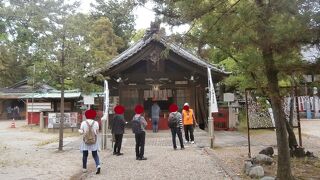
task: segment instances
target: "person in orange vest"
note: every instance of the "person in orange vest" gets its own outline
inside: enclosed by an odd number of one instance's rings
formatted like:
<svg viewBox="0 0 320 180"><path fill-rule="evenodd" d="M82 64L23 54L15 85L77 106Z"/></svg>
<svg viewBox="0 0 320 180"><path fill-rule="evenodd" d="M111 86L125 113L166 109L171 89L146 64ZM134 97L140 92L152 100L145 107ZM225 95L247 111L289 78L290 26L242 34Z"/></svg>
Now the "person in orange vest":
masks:
<svg viewBox="0 0 320 180"><path fill-rule="evenodd" d="M194 135L193 133L194 129L194 125L198 126L193 110L193 109L190 108L188 103L185 103L182 112L182 117L184 128L186 143L192 142L190 143L193 144L194 144ZM190 133L190 137L189 139L189 135Z"/></svg>

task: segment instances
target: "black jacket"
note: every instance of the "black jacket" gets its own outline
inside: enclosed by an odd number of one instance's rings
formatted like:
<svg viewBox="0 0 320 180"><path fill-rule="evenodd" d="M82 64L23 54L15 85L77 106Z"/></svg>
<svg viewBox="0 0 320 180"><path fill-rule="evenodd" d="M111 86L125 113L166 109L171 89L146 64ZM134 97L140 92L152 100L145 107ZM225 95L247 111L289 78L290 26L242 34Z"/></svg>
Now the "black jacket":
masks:
<svg viewBox="0 0 320 180"><path fill-rule="evenodd" d="M111 124L111 133L114 134L124 134L124 130L126 122L124 119L124 116L122 115L117 115L119 114L115 115Z"/></svg>

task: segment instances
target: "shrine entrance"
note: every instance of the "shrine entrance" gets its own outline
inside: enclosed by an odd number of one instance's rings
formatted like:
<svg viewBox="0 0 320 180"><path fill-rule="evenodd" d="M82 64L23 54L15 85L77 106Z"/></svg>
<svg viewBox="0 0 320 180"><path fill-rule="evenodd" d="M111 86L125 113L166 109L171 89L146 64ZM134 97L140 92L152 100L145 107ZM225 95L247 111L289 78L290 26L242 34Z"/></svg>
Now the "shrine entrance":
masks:
<svg viewBox="0 0 320 180"><path fill-rule="evenodd" d="M109 113L112 119L113 107L118 104L125 106L125 119L129 122L133 118L135 105L140 104L144 106L145 112L145 117L149 120L152 103L152 101L156 101L159 105L161 109L160 129L167 129L167 118L169 114L169 106L173 103L177 104L180 112L185 102L188 102L195 113L198 123L204 129L207 124L208 108L208 98L207 94L208 80L207 69L211 69L212 80L215 84L220 81L229 74L204 60L195 56L189 52L174 44L166 41L166 38L160 36L156 30L152 33L148 32L142 39L115 58L110 61L103 67L97 70L90 75L94 77L102 76L108 81L110 94L110 106ZM97 84L102 82L95 78Z"/></svg>

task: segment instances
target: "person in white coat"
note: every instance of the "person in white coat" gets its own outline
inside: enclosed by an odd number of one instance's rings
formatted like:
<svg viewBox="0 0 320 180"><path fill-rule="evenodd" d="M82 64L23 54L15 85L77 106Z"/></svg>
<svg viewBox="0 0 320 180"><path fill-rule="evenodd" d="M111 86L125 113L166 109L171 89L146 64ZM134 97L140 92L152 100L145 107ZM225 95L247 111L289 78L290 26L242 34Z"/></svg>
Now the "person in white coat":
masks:
<svg viewBox="0 0 320 180"><path fill-rule="evenodd" d="M95 111L91 109L85 112L86 121L85 119L81 124L79 131L81 134L85 135L89 130L89 126L91 126L96 136L95 140L96 140L94 144L87 144L84 142L84 138L83 137L80 146L80 150L83 154L82 160L83 164L83 171L84 173L87 172L87 164L88 152L91 151L92 153L92 155L96 165L96 174L100 174L101 169L100 164L98 153L99 146L99 142L97 139L99 131L99 126L98 122L94 120L96 116L96 111Z"/></svg>

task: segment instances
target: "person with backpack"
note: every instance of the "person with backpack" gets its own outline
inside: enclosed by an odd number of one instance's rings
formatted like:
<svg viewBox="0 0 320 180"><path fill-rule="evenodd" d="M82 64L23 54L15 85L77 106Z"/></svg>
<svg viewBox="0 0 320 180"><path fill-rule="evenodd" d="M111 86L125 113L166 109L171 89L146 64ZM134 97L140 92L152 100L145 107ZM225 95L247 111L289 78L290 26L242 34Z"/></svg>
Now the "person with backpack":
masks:
<svg viewBox="0 0 320 180"><path fill-rule="evenodd" d="M86 120L82 121L79 131L82 135L83 133L83 138L80 146L80 150L83 154L82 160L83 164L83 172L86 173L87 171L87 164L88 152L91 151L92 153L93 158L95 162L96 168L96 174L100 174L101 169L100 164L98 153L99 145L97 138L99 131L99 123L94 120L97 114L95 110L90 109L85 112L85 114Z"/></svg>
<svg viewBox="0 0 320 180"><path fill-rule="evenodd" d="M194 124L197 126L198 126L193 110L193 109L190 108L188 103L185 103L182 112L182 116L184 128L186 143L189 143L191 139L191 144L194 144L194 133L193 135L194 127L193 128ZM189 133L190 134L190 140L189 138Z"/></svg>
<svg viewBox="0 0 320 180"><path fill-rule="evenodd" d="M169 113L168 122L168 126L170 127L172 136L172 141L174 150L178 149L177 148L176 141L176 136L177 134L180 144L181 150L185 149L184 148L184 146L182 136L182 117L181 113L178 112L178 106L175 104L171 104L169 107L170 115Z"/></svg>
<svg viewBox="0 0 320 180"><path fill-rule="evenodd" d="M135 113L136 113L133 117L132 122L131 120L132 126L132 130L135 135L136 146L135 148L136 156L136 160L147 160L147 159L144 155L145 138L146 134L145 129L147 125L147 123L145 119L142 115L142 114L144 111L144 109L142 105L136 105L135 108Z"/></svg>
<svg viewBox="0 0 320 180"><path fill-rule="evenodd" d="M116 107L115 105L114 111L116 115L115 115L111 124L111 132L114 136L115 138L115 142L113 154L119 156L124 154L120 152L121 148L124 131L126 122L124 118L124 114L125 108L121 105L117 105Z"/></svg>

